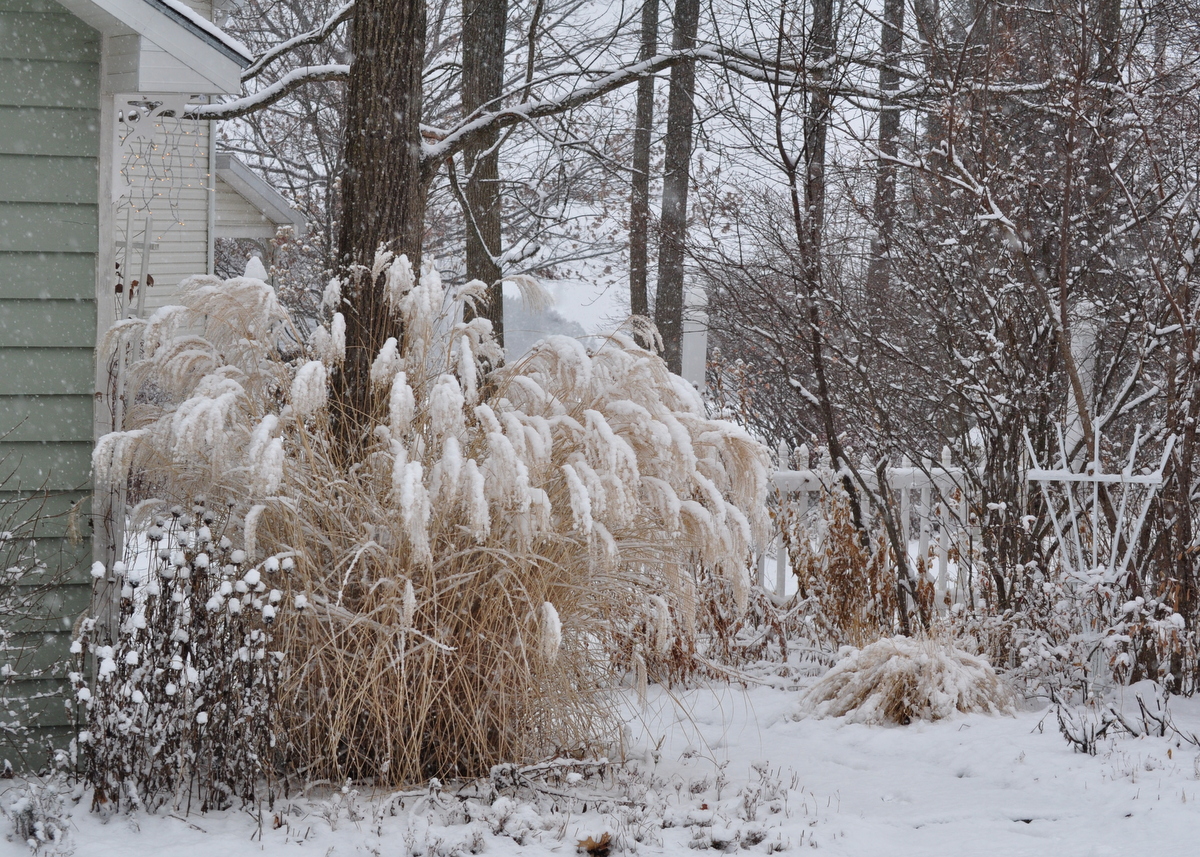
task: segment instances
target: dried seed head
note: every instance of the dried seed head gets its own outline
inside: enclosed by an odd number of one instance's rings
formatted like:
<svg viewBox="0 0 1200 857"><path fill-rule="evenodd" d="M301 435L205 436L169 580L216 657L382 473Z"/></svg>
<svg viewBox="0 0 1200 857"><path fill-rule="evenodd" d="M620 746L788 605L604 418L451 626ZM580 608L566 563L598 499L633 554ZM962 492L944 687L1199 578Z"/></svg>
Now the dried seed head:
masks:
<svg viewBox="0 0 1200 857"><path fill-rule="evenodd" d="M541 651L546 660L551 661L556 660L562 640L561 622L557 611L553 604L547 601L541 606Z"/></svg>
<svg viewBox="0 0 1200 857"><path fill-rule="evenodd" d="M416 604L415 592L411 580L406 580L403 601L403 610L401 620L401 626L404 631L408 631L414 627Z"/></svg>

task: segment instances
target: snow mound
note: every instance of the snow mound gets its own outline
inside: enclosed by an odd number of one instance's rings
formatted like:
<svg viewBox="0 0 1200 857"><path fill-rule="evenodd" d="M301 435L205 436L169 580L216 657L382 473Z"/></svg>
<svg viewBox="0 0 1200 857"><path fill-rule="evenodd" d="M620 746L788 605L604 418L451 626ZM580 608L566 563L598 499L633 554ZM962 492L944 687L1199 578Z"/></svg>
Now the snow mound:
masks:
<svg viewBox="0 0 1200 857"><path fill-rule="evenodd" d="M891 723L906 724L914 719L937 720L948 717L956 711L966 713L1013 713L1012 696L986 660L936 640L918 640L898 636L873 643L860 650L847 647L838 663L803 695L798 714L820 717L844 717L851 722L872 724Z"/></svg>

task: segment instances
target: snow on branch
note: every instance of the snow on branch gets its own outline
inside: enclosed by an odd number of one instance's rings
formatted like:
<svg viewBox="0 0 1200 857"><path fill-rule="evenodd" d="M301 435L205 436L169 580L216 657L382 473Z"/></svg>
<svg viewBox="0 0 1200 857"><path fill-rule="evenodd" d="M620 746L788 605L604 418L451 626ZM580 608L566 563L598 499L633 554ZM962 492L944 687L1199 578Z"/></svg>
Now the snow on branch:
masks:
<svg viewBox="0 0 1200 857"><path fill-rule="evenodd" d="M305 33L287 40L260 55L250 66L245 69L241 76L243 82L253 79L270 63L299 47L321 42L339 26L354 15L355 0L349 0L342 5L321 25Z"/></svg>
<svg viewBox="0 0 1200 857"><path fill-rule="evenodd" d="M446 130L423 126L422 135L435 141L423 143L422 158L427 162L436 162L452 156L468 144L471 138L489 129L502 129L522 122L561 114L643 78L685 61L699 59L717 60L720 56L718 51L709 46L692 50L661 54L633 64L599 73L599 77L587 84L576 88L559 98L540 98L528 99L513 106L472 116L459 126Z"/></svg>
<svg viewBox="0 0 1200 857"><path fill-rule="evenodd" d="M271 85L253 94L224 103L197 106L186 114L188 118L199 119L227 119L236 118L266 107L282 99L300 87L311 82L348 79L350 69L349 65L339 64L300 67L290 72Z"/></svg>

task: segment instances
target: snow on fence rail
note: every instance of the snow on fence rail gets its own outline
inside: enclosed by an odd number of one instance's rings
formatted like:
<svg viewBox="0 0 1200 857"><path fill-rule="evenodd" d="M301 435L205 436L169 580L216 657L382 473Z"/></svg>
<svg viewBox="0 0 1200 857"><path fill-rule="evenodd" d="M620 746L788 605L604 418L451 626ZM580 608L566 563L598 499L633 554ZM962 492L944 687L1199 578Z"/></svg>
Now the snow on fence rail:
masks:
<svg viewBox="0 0 1200 857"><path fill-rule="evenodd" d="M975 602L970 558L972 542L979 538L979 528L972 524L965 489L964 470L951 466L949 449L945 448L938 464L925 460L919 468L904 458L900 466L887 468L887 480L891 495L897 501L903 541L909 548L907 559L916 574L921 568L918 560L925 558L925 572L934 574L935 598L939 610L946 610L948 589L954 603ZM782 441L778 449L778 464L772 480L783 501L790 502L801 520L808 513L812 496L829 491L838 475L828 468L797 470L790 468L789 450ZM774 536L776 567L775 593L785 594L789 566L782 528ZM756 569L758 586L765 585L768 548L758 554ZM873 492L879 490L875 471L865 468L858 475ZM865 517L869 509L869 499L861 497ZM950 554L957 547L958 563L951 563ZM929 563L930 545L934 547L934 562ZM807 448L801 447L801 459L807 459ZM950 578L955 570L953 586Z"/></svg>

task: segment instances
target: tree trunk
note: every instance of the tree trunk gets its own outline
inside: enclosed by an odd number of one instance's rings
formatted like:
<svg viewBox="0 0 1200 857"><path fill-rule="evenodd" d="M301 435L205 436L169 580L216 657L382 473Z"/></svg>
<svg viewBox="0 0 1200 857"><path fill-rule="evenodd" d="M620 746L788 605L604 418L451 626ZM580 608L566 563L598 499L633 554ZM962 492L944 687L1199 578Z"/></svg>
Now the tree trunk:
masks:
<svg viewBox="0 0 1200 857"><path fill-rule="evenodd" d="M880 101L878 144L880 157L877 169L874 199L875 236L872 241L871 254L866 282L866 291L870 315L873 324L879 320L886 305L890 278L889 255L895 217L896 183L896 165L889 158L897 156L901 114L895 96L899 86L899 64L902 47L905 10L905 0L885 0L881 33L882 66L879 73Z"/></svg>
<svg viewBox="0 0 1200 857"><path fill-rule="evenodd" d="M684 265L695 84L695 61L684 61L674 66L671 73L668 109L657 290L656 294L655 321L664 344L663 356L672 373L680 373L682 369ZM699 16L699 0L676 0L672 46L674 51L685 51L694 48Z"/></svg>
<svg viewBox="0 0 1200 857"><path fill-rule="evenodd" d="M638 84L634 137L633 166L630 213L630 291L631 311L634 315L649 316L648 289L648 239L650 215L650 160L654 107L655 77L648 76L641 79ZM645 0L642 11L640 59L645 60L657 53L657 37L659 13L659 0Z"/></svg>
<svg viewBox="0 0 1200 857"><path fill-rule="evenodd" d="M1120 0L1099 0L1097 7L1099 22L1097 38L1099 49L1097 75L1098 80L1103 83L1112 84L1120 81L1120 53L1121 7Z"/></svg>
<svg viewBox="0 0 1200 857"><path fill-rule="evenodd" d="M467 177L465 189L466 271L468 278L479 280L489 285L489 303L468 314L490 319L498 344L504 345L503 291L500 266L502 217L499 188L499 133L493 129L472 138L463 153ZM462 106L465 116L502 96L507 16L507 0L463 0Z"/></svg>
<svg viewBox="0 0 1200 857"><path fill-rule="evenodd" d="M342 449L352 456L371 423L373 409L369 378L370 366L388 336L401 336L401 323L384 301L382 290L369 274L376 250L385 244L397 253L406 253L416 271L420 269L426 186L422 171L420 126L426 17L424 0L360 0L351 27L352 60L347 95L345 166L341 187L342 211L339 239L339 257L343 299L341 309L346 319L346 360L335 380L334 414Z"/></svg>

